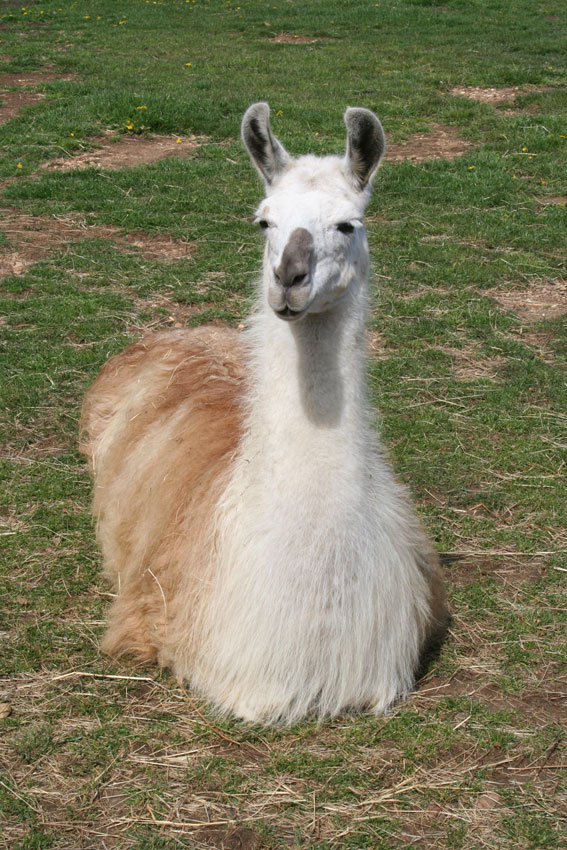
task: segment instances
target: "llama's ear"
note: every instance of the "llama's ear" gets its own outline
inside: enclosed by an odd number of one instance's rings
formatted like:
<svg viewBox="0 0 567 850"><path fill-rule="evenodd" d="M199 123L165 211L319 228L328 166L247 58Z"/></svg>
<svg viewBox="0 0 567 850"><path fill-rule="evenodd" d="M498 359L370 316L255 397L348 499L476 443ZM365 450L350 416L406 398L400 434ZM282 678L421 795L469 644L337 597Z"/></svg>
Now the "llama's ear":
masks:
<svg viewBox="0 0 567 850"><path fill-rule="evenodd" d="M344 118L347 129L347 147L345 159L347 169L351 175L357 189L362 190L370 183L378 167L386 149L385 135L381 124L377 117L369 109L349 107L345 113Z"/></svg>
<svg viewBox="0 0 567 850"><path fill-rule="evenodd" d="M279 141L273 136L270 126L269 118L270 110L267 103L260 102L250 106L243 117L242 126L242 138L254 164L267 185L271 184L277 176L285 170L291 160L289 155Z"/></svg>

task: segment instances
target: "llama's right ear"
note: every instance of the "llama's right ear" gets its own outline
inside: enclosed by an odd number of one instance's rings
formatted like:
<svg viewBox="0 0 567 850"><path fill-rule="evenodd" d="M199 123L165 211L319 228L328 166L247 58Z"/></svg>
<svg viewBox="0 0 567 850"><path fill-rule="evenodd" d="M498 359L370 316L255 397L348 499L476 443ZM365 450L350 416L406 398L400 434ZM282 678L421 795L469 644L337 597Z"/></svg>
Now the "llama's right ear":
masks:
<svg viewBox="0 0 567 850"><path fill-rule="evenodd" d="M253 163L268 186L273 182L276 177L286 169L291 160L289 155L278 140L273 136L270 126L269 118L270 110L268 104L263 101L250 106L243 117L242 126L242 138L251 158Z"/></svg>
<svg viewBox="0 0 567 850"><path fill-rule="evenodd" d="M347 149L345 159L347 169L357 189L364 190L371 182L378 168L386 148L385 135L380 121L370 110L362 108L348 108L345 113L344 118L347 129Z"/></svg>

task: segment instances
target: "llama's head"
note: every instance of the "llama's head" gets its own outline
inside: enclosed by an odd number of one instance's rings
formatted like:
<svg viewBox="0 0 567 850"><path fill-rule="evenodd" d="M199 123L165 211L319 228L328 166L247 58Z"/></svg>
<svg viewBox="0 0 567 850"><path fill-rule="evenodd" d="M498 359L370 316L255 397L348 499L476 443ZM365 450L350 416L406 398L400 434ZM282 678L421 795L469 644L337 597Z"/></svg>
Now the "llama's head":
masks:
<svg viewBox="0 0 567 850"><path fill-rule="evenodd" d="M367 109L351 108L346 110L344 118L347 129L347 148L344 158L333 156L319 157L311 155L292 159L270 129L268 103L257 103L248 108L242 123L242 138L265 184L267 194L257 209L257 221L266 236L264 275L268 303L279 317L288 321L302 318L310 312L321 312L329 308L347 291L354 280L366 275L368 264L368 249L362 219L370 194L371 184L385 149L384 133L378 118Z"/></svg>

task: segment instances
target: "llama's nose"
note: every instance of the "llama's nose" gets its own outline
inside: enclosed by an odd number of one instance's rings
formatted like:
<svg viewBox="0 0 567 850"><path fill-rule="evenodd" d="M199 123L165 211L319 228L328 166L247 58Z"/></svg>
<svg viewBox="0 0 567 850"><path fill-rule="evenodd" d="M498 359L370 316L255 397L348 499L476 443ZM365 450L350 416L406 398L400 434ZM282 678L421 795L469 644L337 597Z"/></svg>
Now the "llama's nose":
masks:
<svg viewBox="0 0 567 850"><path fill-rule="evenodd" d="M287 289L293 287L304 285L308 282L311 270L313 251L313 239L310 233L304 228L296 228L292 233L284 249L279 266L274 268L274 276L279 285Z"/></svg>
<svg viewBox="0 0 567 850"><path fill-rule="evenodd" d="M274 269L274 276L278 284L287 289L295 286L299 286L307 282L309 275L309 268L284 268L280 265L277 269Z"/></svg>

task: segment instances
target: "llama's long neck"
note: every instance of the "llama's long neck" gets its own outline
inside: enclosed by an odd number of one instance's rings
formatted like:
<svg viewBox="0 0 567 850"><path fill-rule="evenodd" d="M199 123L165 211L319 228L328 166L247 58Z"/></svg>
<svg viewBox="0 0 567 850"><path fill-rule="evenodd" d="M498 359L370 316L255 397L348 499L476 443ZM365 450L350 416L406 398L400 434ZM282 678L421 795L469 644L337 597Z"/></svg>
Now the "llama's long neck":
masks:
<svg viewBox="0 0 567 850"><path fill-rule="evenodd" d="M268 306L261 307L252 328L254 351L254 369L251 406L244 450L251 465L250 476L258 485L263 478L269 488L283 488L287 505L296 498L302 501L316 495L322 510L326 509L325 489L330 497L337 489L362 480L362 469L367 463L369 447L365 382L365 325L367 306L367 278L363 276L353 281L346 293L334 307L324 312L311 314L296 323L287 323L278 318ZM261 467L257 479L254 471L256 456Z"/></svg>

